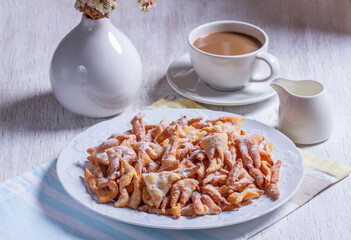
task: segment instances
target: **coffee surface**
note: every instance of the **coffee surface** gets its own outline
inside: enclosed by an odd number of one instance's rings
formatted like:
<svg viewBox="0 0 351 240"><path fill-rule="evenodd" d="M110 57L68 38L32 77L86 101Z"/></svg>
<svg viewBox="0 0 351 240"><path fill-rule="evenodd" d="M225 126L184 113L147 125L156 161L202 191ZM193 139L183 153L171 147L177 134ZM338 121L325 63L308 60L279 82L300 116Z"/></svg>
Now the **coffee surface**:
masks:
<svg viewBox="0 0 351 240"><path fill-rule="evenodd" d="M212 54L221 55L241 55L253 52L259 49L263 45L260 41L254 37L246 34L235 32L215 32L203 36L197 39L193 44L197 48L201 50Z"/></svg>

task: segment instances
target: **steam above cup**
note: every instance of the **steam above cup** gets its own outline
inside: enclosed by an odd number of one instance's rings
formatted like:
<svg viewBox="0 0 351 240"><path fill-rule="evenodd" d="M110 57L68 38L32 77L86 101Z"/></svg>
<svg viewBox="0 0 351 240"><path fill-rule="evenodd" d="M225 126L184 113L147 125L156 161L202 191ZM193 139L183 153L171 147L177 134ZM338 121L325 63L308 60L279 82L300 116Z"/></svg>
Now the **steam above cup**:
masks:
<svg viewBox="0 0 351 240"><path fill-rule="evenodd" d="M244 87L251 82L264 82L271 81L274 77L280 71L280 67L279 63L275 57L267 52L269 40L267 35L263 30L258 27L248 23L236 21L218 21L216 22L211 22L200 26L191 31L188 37L188 49L193 67L198 76L212 88L225 91L238 90ZM201 37L218 32L228 32L239 33L254 37L262 43L261 47L255 51L240 55L219 55L203 51L194 46L194 42ZM256 60L261 60L267 63L270 68L270 75L257 78L253 78L252 76L255 71L256 64L255 63Z"/></svg>

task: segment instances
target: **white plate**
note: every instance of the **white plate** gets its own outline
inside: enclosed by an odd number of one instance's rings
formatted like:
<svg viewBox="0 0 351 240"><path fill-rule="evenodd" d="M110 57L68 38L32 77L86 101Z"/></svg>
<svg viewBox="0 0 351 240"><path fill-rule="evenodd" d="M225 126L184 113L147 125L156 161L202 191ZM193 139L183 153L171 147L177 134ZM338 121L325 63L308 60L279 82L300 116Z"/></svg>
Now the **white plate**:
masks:
<svg viewBox="0 0 351 240"><path fill-rule="evenodd" d="M275 91L271 88L267 82L261 83L250 83L246 87L236 91L222 91L216 90L210 87L199 78L192 67L190 58L187 53L173 62L168 69L167 74L167 80L170 86L179 94L195 101L207 104L227 106L234 106L245 105L260 102L269 98L275 95ZM269 76L270 72L269 66L262 61L255 61L257 72L254 73L255 78ZM288 78L285 66L280 61L281 71L270 78L273 79L277 77Z"/></svg>
<svg viewBox="0 0 351 240"><path fill-rule="evenodd" d="M135 114L131 114L122 116L96 124L74 138L66 147L59 156L57 163L57 174L64 188L71 197L86 207L96 212L105 216L119 221L142 226L165 229L205 229L226 226L245 222L261 216L277 208L287 201L298 189L302 181L304 173L303 160L298 150L292 142L285 136L278 131L268 126L253 120L245 119L242 128L249 133L258 133L264 135L267 141L271 141L275 144L272 156L275 162L279 158L282 162L279 185L280 192L280 198L274 201L262 194L258 199L253 200L251 204L243 207L236 211L225 212L218 215L204 216L200 216L192 218L182 217L179 219L174 219L169 216L161 216L140 212L127 208L116 208L111 204L98 204L87 191L84 182L84 167L87 166L86 153L87 148L95 146L109 137L112 133L125 131L131 128L130 122ZM211 119L226 115L235 115L230 113L207 110L193 109L156 109L158 110L145 111L145 121L149 123L156 123L165 118L173 120L185 115L190 118L200 116L206 119Z"/></svg>

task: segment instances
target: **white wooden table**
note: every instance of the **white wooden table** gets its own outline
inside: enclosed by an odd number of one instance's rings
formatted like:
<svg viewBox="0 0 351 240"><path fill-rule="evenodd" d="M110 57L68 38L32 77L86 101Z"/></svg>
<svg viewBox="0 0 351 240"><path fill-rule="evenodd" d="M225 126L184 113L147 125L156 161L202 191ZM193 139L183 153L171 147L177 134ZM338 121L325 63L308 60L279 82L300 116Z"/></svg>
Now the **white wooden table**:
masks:
<svg viewBox="0 0 351 240"><path fill-rule="evenodd" d="M195 0L159 1L157 7L147 14L140 13L135 1L119 1L119 7L111 17L112 22L132 40L141 54L144 70L142 89L140 94L125 112L139 111L160 98L174 99L179 96L166 84L165 73L170 63L176 58L186 53L185 39L190 30L203 23L218 20L238 20L250 22L263 28L270 37L270 52L276 55L288 68L291 77L295 79L315 79L324 83L329 91L334 108L335 126L334 135L327 141L318 145L304 146L303 148L318 155L351 165L351 160L349 156L351 129L349 122L351 115L350 95L351 85L351 0L330 1L326 0L309 1L299 0L290 1L280 0L210 0ZM103 120L80 117L61 107L54 98L50 87L48 70L51 57L60 40L80 21L81 16L73 7L74 0L27 1L21 0L0 0L0 182L14 176L19 175L43 163L56 158L70 139L88 127ZM253 237L253 239L351 239L351 178L348 178L321 193L301 208L267 229ZM274 127L277 121L278 98L274 97L266 101L242 107L217 107L206 105L209 109L223 110L236 113L259 120Z"/></svg>

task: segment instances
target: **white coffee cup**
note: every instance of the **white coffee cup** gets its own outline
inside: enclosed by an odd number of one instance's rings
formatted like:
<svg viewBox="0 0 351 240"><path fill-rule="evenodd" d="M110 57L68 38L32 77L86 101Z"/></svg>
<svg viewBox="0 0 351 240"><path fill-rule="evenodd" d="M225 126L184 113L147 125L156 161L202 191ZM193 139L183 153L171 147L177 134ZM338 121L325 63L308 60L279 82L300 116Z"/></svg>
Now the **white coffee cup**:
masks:
<svg viewBox="0 0 351 240"><path fill-rule="evenodd" d="M263 30L258 27L248 23L236 21L218 21L216 22L211 22L200 26L191 31L188 37L188 45L189 53L194 70L200 78L202 80L212 87L218 90L237 90L242 88L250 82L265 82L273 80L273 77L280 71L280 67L279 63L275 57L267 52L269 40L267 35ZM262 44L261 48L253 52L241 55L218 55L205 52L195 47L194 43L198 38L214 32L235 32L247 34L259 40ZM260 74L254 74L257 66L255 63L257 59L266 62L270 68L270 75L262 77L263 76L256 77Z"/></svg>

